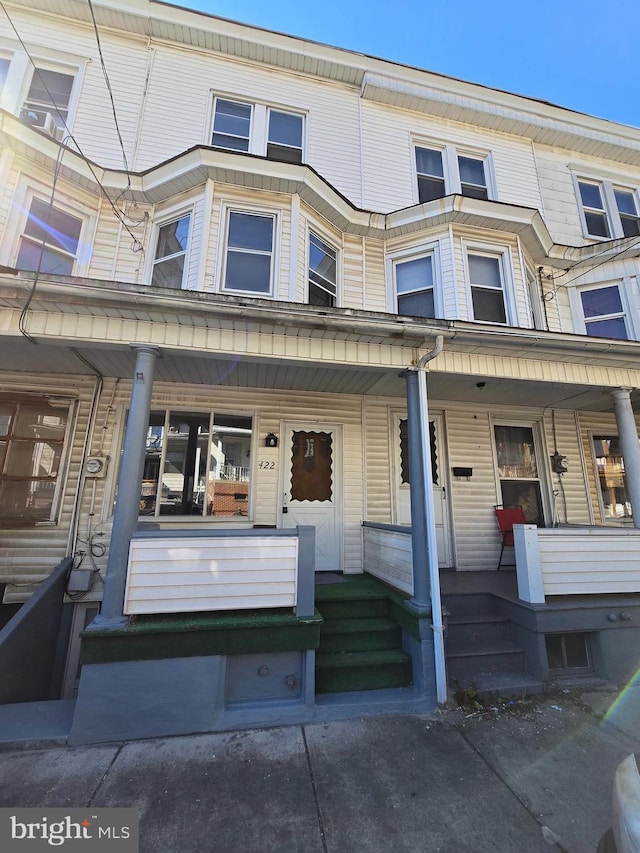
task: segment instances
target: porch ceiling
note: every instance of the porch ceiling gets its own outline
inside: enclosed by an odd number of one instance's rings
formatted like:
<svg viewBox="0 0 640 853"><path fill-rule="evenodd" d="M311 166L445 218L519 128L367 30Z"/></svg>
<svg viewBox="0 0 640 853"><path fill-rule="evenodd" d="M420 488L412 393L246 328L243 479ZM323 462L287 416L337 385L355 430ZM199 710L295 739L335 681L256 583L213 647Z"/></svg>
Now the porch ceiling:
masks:
<svg viewBox="0 0 640 853"><path fill-rule="evenodd" d="M234 358L203 352L196 356L164 352L156 365L156 381L171 382L180 385L204 385L298 391L405 398L405 382L398 370L373 366L359 367L308 363L244 356ZM431 402L465 402L472 406L518 406L536 408L549 407L598 412L614 411L609 390L598 386L460 375L432 370L428 376L428 395ZM90 368L77 356L76 351L104 376L129 380L133 374L135 357L131 349L79 344L74 349L64 345L32 344L27 339L0 340L0 360L3 370L15 375L25 374L24 391L32 383L33 377L26 374L92 375ZM633 393L634 406L640 408L640 390Z"/></svg>

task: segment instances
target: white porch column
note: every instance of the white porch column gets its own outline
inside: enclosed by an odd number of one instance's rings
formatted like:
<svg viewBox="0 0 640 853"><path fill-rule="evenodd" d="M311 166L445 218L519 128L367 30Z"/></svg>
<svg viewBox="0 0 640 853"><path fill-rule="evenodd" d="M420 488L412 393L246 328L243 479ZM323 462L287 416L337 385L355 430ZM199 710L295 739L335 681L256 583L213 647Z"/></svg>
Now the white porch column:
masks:
<svg viewBox="0 0 640 853"><path fill-rule="evenodd" d="M112 531L100 614L92 624L97 628L109 627L129 621L123 614L124 597L130 542L138 522L141 486L144 468L146 442L155 364L160 349L152 346L133 346L136 357L131 398L118 484L118 489L114 512Z"/></svg>
<svg viewBox="0 0 640 853"><path fill-rule="evenodd" d="M614 408L621 450L624 461L626 479L627 493L632 507L634 528L640 528L640 444L633 410L630 397L632 388L620 388L611 392L614 403Z"/></svg>

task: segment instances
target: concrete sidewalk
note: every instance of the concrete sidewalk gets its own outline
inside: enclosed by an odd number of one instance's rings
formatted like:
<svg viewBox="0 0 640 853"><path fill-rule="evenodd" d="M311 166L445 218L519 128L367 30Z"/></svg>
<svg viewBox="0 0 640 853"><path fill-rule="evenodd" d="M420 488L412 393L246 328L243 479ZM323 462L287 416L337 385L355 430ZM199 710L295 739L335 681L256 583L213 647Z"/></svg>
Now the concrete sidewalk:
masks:
<svg viewBox="0 0 640 853"><path fill-rule="evenodd" d="M506 853L555 850L590 853L610 823L610 789L616 765L630 752L640 750L640 687L627 693L604 721L601 717L617 696L608 692L568 693L497 706L496 710L442 712L433 717L389 716L254 731L201 735L83 747L5 748L0 754L0 806L135 806L140 814L140 850L185 853L208 851L300 851L304 853L377 853L389 851L502 851Z"/></svg>

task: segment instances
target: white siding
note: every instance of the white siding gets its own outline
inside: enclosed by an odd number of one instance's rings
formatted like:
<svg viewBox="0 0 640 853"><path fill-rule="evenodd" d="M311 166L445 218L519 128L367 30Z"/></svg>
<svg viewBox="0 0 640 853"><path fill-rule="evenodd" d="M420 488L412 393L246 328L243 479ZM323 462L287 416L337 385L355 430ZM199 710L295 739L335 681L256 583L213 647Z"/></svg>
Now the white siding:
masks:
<svg viewBox="0 0 640 853"><path fill-rule="evenodd" d="M296 600L298 537L261 537L169 538L133 539L131 543L126 587L124 613L129 614L214 611L220 610L294 607Z"/></svg>
<svg viewBox="0 0 640 853"><path fill-rule="evenodd" d="M362 100L363 174L365 190L364 207L384 212L401 209L418 202L412 138L423 138L437 143L453 145L462 152L469 150L492 154L498 201L541 209L542 205L532 148L526 140L428 116Z"/></svg>

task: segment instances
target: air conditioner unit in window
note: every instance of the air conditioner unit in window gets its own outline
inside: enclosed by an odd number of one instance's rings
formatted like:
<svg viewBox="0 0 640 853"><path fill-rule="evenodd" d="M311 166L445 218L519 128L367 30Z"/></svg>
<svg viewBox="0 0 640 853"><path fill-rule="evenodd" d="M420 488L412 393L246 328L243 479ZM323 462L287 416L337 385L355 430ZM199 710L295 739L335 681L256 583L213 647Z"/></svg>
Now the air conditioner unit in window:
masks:
<svg viewBox="0 0 640 853"><path fill-rule="evenodd" d="M41 127L42 130L60 142L65 134L65 129L57 125L53 116L51 113L44 113L43 120Z"/></svg>

